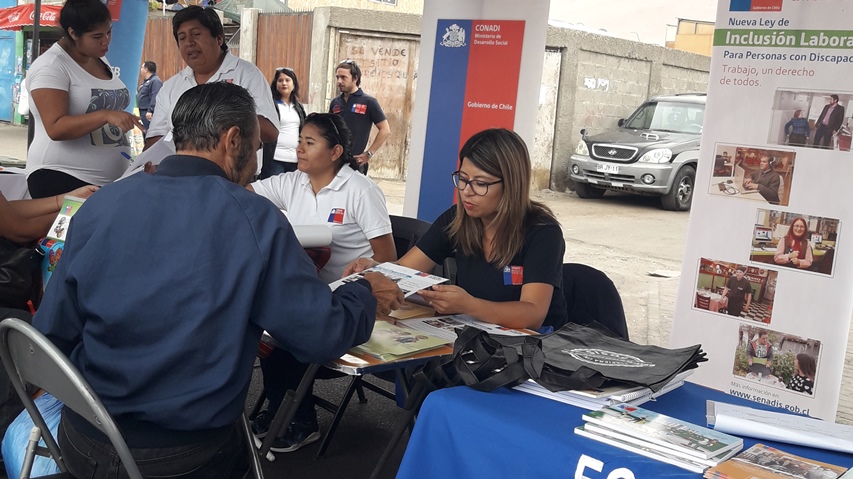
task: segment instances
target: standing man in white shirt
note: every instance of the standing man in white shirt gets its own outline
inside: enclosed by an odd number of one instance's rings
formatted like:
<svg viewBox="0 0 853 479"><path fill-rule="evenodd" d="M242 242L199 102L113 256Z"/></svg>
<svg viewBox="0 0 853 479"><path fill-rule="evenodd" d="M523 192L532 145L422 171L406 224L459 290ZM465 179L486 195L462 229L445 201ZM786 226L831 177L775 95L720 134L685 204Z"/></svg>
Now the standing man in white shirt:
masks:
<svg viewBox="0 0 853 479"><path fill-rule="evenodd" d="M255 65L231 55L225 42L223 26L215 10L195 6L189 6L176 13L173 19L173 32L181 55L187 67L164 83L156 100L156 108L146 135L145 145L146 149L171 132L171 115L174 106L183 93L196 85L218 81L240 85L249 91L255 100L263 143L275 143L278 136L278 116L265 77Z"/></svg>

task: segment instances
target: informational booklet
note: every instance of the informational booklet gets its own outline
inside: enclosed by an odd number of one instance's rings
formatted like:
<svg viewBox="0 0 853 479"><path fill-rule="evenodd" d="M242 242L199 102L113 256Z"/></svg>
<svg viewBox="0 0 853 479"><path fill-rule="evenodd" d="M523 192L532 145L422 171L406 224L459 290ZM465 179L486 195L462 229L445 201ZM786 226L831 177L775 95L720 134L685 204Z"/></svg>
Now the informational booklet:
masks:
<svg viewBox="0 0 853 479"><path fill-rule="evenodd" d="M370 339L365 343L355 347L353 351L360 352L384 360L392 360L442 346L449 342L445 339L433 336L422 332L399 326L383 321L376 321Z"/></svg>
<svg viewBox="0 0 853 479"><path fill-rule="evenodd" d="M665 386L656 392L648 388L639 386L630 386L623 383L616 385L600 388L581 390L571 390L555 392L549 391L531 379L513 388L520 391L590 410L596 410L606 406L625 403L637 406L645 403L682 386L686 377L693 373L692 369L678 374Z"/></svg>
<svg viewBox="0 0 853 479"><path fill-rule="evenodd" d="M458 330L460 330L466 326L471 326L486 331L490 334L497 334L517 336L522 336L527 333L495 324L478 320L470 316L462 314L456 315L448 315L409 319L398 321L398 323L410 328L452 341L456 339Z"/></svg>
<svg viewBox="0 0 853 479"><path fill-rule="evenodd" d="M678 450L696 457L707 459L732 449L741 449L744 442L740 438L628 404L619 404L583 414L583 419L637 438Z"/></svg>
<svg viewBox="0 0 853 479"><path fill-rule="evenodd" d="M669 456L674 456L694 464L700 465L704 468L713 466L719 464L735 455L740 449L731 449L711 458L705 459L700 458L685 453L678 450L669 448L658 444L636 438L608 428L601 427L591 423L587 423L583 426L586 431L617 440L624 443L633 444L644 449L650 449Z"/></svg>
<svg viewBox="0 0 853 479"><path fill-rule="evenodd" d="M343 278L329 284L330 288L333 290L346 283L355 281L364 277L364 272L377 272L381 273L395 282L399 287L407 299L413 296L419 291L444 282L449 281L447 279L388 262L368 269L361 273L356 273Z"/></svg>
<svg viewBox="0 0 853 479"><path fill-rule="evenodd" d="M85 201L85 199L66 195L59 212L47 235L47 238L61 241L65 241L71 218Z"/></svg>
<svg viewBox="0 0 853 479"><path fill-rule="evenodd" d="M847 469L843 467L813 460L794 455L775 448L760 444L756 444L733 458L709 469L705 474L705 478L750 479L835 479L840 477Z"/></svg>
<svg viewBox="0 0 853 479"><path fill-rule="evenodd" d="M697 473L702 473L708 466L673 454L659 451L643 445L638 442L631 442L623 440L610 436L603 435L588 429L589 423L575 428L575 433L581 436L647 457L653 459L657 460Z"/></svg>
<svg viewBox="0 0 853 479"><path fill-rule="evenodd" d="M745 436L848 453L853 453L853 426L837 424L821 420L778 412L767 411L708 400L707 405L708 425L719 431Z"/></svg>

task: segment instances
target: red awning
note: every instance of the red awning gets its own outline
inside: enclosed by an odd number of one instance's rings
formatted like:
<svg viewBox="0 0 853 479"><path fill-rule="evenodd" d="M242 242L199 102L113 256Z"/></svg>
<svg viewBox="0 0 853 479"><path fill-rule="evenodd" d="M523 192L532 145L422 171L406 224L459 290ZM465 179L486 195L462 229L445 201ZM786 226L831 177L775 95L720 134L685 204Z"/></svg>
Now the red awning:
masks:
<svg viewBox="0 0 853 479"><path fill-rule="evenodd" d="M0 29L5 30L20 30L24 26L32 26L34 22L34 4L26 4L13 7L0 9ZM40 26L51 27L58 27L59 15L62 5L40 5Z"/></svg>

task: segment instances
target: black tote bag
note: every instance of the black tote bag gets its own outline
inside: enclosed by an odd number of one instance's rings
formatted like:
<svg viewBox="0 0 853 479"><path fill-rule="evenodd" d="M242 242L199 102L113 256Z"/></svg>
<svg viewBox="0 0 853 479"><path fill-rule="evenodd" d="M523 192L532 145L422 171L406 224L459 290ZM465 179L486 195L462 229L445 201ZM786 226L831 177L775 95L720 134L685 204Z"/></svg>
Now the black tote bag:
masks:
<svg viewBox="0 0 853 479"><path fill-rule="evenodd" d="M492 335L479 329L467 327L461 331L454 345L453 364L461 380L470 387L488 392L499 387L512 387L530 378L551 391L599 387L609 379L644 386L657 391L683 370L695 368L699 362L706 361L699 345L677 349L669 349L646 345L640 345L608 336L592 328L570 323L552 333L543 335L513 336Z"/></svg>

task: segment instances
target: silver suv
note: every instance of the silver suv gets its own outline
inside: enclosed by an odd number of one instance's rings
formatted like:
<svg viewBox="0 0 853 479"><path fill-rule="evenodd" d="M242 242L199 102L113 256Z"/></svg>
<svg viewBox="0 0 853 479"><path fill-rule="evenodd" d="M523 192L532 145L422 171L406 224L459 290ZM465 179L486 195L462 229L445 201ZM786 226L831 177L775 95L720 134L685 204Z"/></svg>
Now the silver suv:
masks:
<svg viewBox="0 0 853 479"><path fill-rule="evenodd" d="M679 94L681 95L653 97L640 106L627 120L619 119L618 129L591 136L586 136L586 130L581 130L582 137L570 159L569 170L570 176L575 185L575 192L582 198L601 198L608 189L644 195L659 195L664 209L679 211L689 210L692 201L696 168L699 154L699 142L703 126L705 94Z"/></svg>

